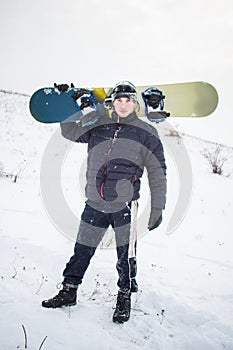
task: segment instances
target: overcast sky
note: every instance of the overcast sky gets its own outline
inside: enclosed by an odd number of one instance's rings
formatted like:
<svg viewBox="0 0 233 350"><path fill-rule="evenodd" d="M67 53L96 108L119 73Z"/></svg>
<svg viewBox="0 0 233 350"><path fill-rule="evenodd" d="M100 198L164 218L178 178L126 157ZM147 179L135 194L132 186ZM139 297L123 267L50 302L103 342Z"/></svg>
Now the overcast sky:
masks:
<svg viewBox="0 0 233 350"><path fill-rule="evenodd" d="M217 89L220 96L220 104L212 119L213 126L222 123L229 125L220 131L230 140L232 132L232 114L231 110L233 70L233 0L227 0L86 0L42 0L38 1L26 0L0 0L0 89L31 93L40 87L51 85L55 82L72 82L80 86L103 85L111 85L122 79L130 80L135 84L179 82L201 80L211 82ZM209 123L205 119L204 126Z"/></svg>

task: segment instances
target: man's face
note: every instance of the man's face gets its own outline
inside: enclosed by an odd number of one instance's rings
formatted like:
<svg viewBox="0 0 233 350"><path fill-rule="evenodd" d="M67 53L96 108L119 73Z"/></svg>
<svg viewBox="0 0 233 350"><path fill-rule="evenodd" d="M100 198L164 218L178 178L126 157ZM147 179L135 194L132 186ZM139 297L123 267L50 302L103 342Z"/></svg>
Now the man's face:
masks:
<svg viewBox="0 0 233 350"><path fill-rule="evenodd" d="M122 98L115 99L113 105L115 109L115 110L119 117L124 118L125 118L135 110L135 102L131 99L124 97L120 97Z"/></svg>

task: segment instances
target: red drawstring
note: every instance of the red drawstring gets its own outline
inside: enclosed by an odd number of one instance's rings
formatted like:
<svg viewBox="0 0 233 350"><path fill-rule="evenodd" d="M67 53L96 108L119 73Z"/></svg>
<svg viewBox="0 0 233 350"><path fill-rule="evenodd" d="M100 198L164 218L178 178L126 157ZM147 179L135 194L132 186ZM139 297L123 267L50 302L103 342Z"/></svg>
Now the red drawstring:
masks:
<svg viewBox="0 0 233 350"><path fill-rule="evenodd" d="M104 181L103 181L100 188L100 194L101 198L105 199L104 198L104 195L103 191L104 185Z"/></svg>

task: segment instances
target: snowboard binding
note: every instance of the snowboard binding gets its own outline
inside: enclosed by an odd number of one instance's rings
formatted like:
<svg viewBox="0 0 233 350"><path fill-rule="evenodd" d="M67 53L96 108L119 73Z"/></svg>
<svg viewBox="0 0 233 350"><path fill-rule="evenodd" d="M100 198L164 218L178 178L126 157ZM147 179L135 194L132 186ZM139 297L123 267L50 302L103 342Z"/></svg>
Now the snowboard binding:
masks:
<svg viewBox="0 0 233 350"><path fill-rule="evenodd" d="M162 92L157 88L153 87L147 89L143 92L142 93L142 97L145 104L145 109L146 115L149 121L158 123L164 121L171 114L163 110L164 108L164 101L165 97Z"/></svg>
<svg viewBox="0 0 233 350"><path fill-rule="evenodd" d="M70 86L67 84L58 84L54 83L54 88L58 90L60 93L64 93L69 91L72 90L75 92L71 95L75 103L76 108L80 111L81 111L82 115L80 119L81 122L83 127L85 126L89 126L97 122L98 118L97 111L97 103L94 96L94 92L91 90L86 89L82 88L75 88L74 84L72 82Z"/></svg>
<svg viewBox="0 0 233 350"><path fill-rule="evenodd" d="M77 109L82 112L83 115L81 119L80 119L82 123L83 128L85 126L89 126L97 122L98 118L97 109L97 103L95 99L93 91L82 88L77 88L72 97L74 99Z"/></svg>
<svg viewBox="0 0 233 350"><path fill-rule="evenodd" d="M83 111L87 108L91 108L96 110L97 108L96 109L97 104L95 100L93 91L85 89L79 88L81 89L76 89L76 90L72 96L72 97L74 100L78 109Z"/></svg>

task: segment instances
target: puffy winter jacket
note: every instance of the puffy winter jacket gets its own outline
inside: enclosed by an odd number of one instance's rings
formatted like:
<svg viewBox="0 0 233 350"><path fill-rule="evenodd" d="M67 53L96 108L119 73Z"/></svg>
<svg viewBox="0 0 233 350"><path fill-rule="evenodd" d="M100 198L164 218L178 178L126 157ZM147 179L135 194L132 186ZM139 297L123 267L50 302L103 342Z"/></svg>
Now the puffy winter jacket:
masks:
<svg viewBox="0 0 233 350"><path fill-rule="evenodd" d="M127 118L119 118L114 111L111 117L105 116L101 116L96 124L88 127L83 127L78 123L73 122L65 123L61 123L61 131L63 136L68 139L75 142L88 143L87 172L86 197L90 200L94 202L126 203L139 198L140 184L140 180L145 166L147 170L151 197L151 207L164 209L166 200L166 169L163 148L156 129L147 123L139 119L135 113L130 114Z"/></svg>

